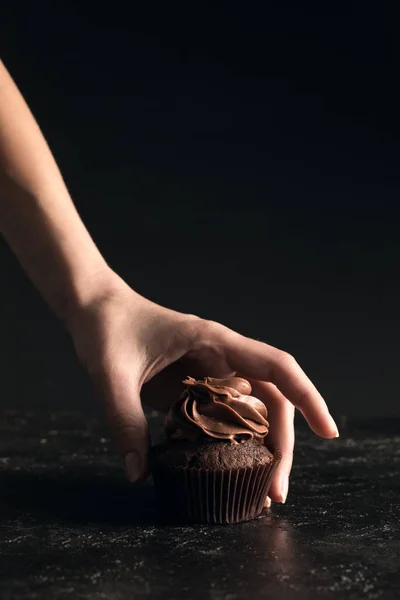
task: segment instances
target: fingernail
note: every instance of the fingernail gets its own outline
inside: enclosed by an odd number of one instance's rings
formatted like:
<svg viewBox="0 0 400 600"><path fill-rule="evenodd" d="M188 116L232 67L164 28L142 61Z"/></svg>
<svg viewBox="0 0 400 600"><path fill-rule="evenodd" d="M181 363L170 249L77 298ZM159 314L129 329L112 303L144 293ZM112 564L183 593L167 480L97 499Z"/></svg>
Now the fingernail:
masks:
<svg viewBox="0 0 400 600"><path fill-rule="evenodd" d="M331 422L332 430L335 432L333 437L335 437L335 438L339 437L339 432L336 424L332 416L331 417Z"/></svg>
<svg viewBox="0 0 400 600"><path fill-rule="evenodd" d="M142 463L139 454L135 451L128 453L125 457L125 468L127 477L129 482L132 483L136 482L139 478L141 473Z"/></svg>
<svg viewBox="0 0 400 600"><path fill-rule="evenodd" d="M289 479L288 476L286 476L282 479L281 486L281 497L280 501L281 503L285 503L287 498L288 492L289 483Z"/></svg>
<svg viewBox="0 0 400 600"><path fill-rule="evenodd" d="M269 508L271 505L271 499L268 497L267 497L264 504L264 507Z"/></svg>

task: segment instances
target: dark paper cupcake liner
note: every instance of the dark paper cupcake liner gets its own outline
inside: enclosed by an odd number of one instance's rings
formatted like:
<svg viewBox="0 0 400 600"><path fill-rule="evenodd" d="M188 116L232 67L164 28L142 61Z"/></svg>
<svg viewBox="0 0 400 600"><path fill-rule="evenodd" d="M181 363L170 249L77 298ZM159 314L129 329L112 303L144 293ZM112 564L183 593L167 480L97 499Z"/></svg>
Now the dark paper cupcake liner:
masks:
<svg viewBox="0 0 400 600"><path fill-rule="evenodd" d="M270 464L231 470L210 470L176 467L157 461L153 468L153 476L159 508L163 516L168 520L201 524L226 524L249 520L255 518L262 512L273 474L280 461L281 455L276 453Z"/></svg>

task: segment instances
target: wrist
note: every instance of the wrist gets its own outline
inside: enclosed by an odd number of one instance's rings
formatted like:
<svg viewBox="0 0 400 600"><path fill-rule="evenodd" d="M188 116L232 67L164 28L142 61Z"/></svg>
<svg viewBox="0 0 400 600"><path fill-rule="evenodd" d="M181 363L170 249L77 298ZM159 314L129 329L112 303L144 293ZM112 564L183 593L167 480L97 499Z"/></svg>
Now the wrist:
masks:
<svg viewBox="0 0 400 600"><path fill-rule="evenodd" d="M70 329L71 323L76 321L80 315L88 311L90 307L95 305L112 294L117 284L118 276L105 262L99 261L99 263L92 266L92 268L80 273L61 289L54 292L51 303L53 310L63 323L67 329Z"/></svg>

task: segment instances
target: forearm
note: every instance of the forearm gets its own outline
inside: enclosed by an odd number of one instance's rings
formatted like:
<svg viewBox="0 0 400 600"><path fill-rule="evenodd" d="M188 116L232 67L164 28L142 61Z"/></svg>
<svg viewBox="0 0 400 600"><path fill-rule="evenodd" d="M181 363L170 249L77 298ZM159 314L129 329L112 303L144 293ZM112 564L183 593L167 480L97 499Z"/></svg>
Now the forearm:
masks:
<svg viewBox="0 0 400 600"><path fill-rule="evenodd" d="M89 301L91 287L89 281L108 269L106 264L77 213L56 163L38 126L20 93L0 61L0 230L24 268L47 302L60 318L65 319L70 310Z"/></svg>

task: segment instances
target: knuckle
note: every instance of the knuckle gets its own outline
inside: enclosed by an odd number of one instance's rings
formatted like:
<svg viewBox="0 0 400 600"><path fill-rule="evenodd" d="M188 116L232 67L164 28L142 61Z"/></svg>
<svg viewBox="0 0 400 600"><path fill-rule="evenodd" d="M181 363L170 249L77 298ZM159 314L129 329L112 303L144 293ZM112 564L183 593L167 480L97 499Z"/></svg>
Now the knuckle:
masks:
<svg viewBox="0 0 400 600"><path fill-rule="evenodd" d="M226 350L228 342L228 337L231 332L227 327L213 320L198 319L195 324L195 329L192 334L188 356L196 358L208 372L204 374L217 376L222 373L230 374L232 370L227 361Z"/></svg>
<svg viewBox="0 0 400 600"><path fill-rule="evenodd" d="M203 319L195 315L185 315L180 327L182 331L184 336L189 342L189 344L196 341L200 335L202 328Z"/></svg>
<svg viewBox="0 0 400 600"><path fill-rule="evenodd" d="M287 417L290 421L291 422L293 427L294 427L293 423L295 415L295 407L292 403L292 402L287 401L285 405L286 413Z"/></svg>
<svg viewBox="0 0 400 600"><path fill-rule="evenodd" d="M286 470L290 470L291 466L293 462L293 452L283 450L278 447L278 448L274 449L274 453L275 453L280 456L280 463L281 469Z"/></svg>
<svg viewBox="0 0 400 600"><path fill-rule="evenodd" d="M121 435L135 435L138 429L141 425L141 419L138 418L138 415L127 412L118 412L110 415L110 421L113 431Z"/></svg>
<svg viewBox="0 0 400 600"><path fill-rule="evenodd" d="M276 361L279 365L282 365L288 367L293 367L297 365L297 362L293 355L285 351L279 350L278 351Z"/></svg>
<svg viewBox="0 0 400 600"><path fill-rule="evenodd" d="M207 335L211 335L215 333L215 332L219 332L224 327L219 323L218 322L211 320L202 320L201 329L202 327L202 332L206 334Z"/></svg>
<svg viewBox="0 0 400 600"><path fill-rule="evenodd" d="M224 326L217 322L210 320L204 319L197 317L193 317L188 323L189 330L191 334L192 341L194 345L199 342L203 342L209 340L220 333L224 328Z"/></svg>
<svg viewBox="0 0 400 600"><path fill-rule="evenodd" d="M132 444L142 443L148 437L148 429L146 421L138 415L122 412L122 413L110 415L108 420L110 428L118 449L123 454L131 448Z"/></svg>

